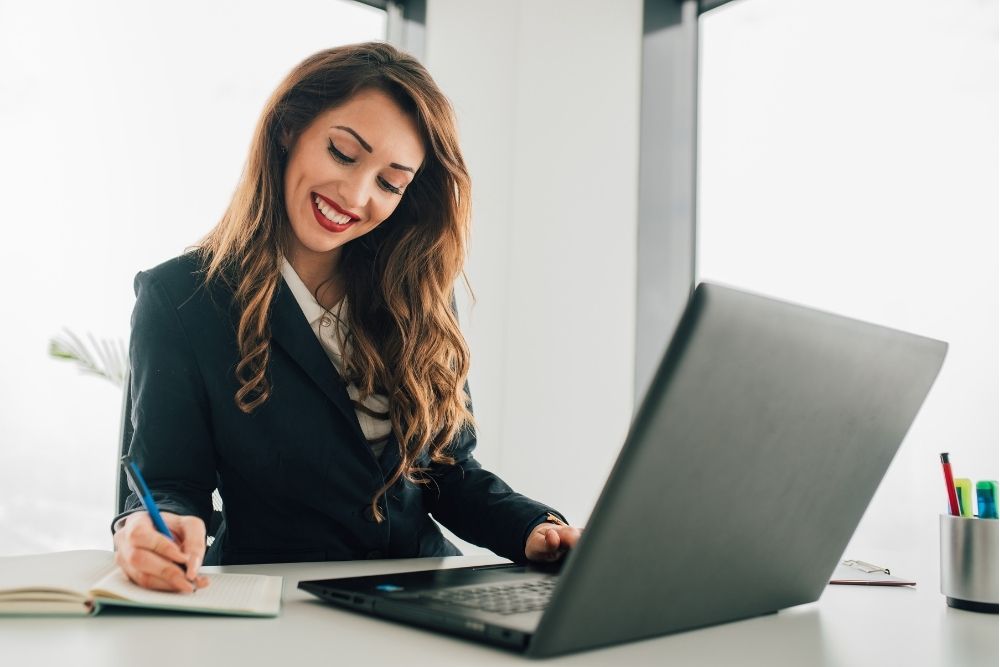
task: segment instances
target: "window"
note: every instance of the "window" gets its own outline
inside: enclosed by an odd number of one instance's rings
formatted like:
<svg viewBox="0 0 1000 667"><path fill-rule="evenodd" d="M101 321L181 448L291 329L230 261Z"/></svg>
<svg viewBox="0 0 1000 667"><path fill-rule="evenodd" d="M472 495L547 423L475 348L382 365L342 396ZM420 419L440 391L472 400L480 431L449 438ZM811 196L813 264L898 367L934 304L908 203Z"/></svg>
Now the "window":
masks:
<svg viewBox="0 0 1000 667"><path fill-rule="evenodd" d="M947 341L951 346L940 376L887 475L855 539L902 549L920 538L936 549L935 516L946 506L937 453L951 450L957 476L984 479L996 478L998 427L998 68L996 49L997 4L970 0L951 3L904 0L869 2L757 0L725 6L702 17L698 279L714 280Z"/></svg>
<svg viewBox="0 0 1000 667"><path fill-rule="evenodd" d="M331 46L386 37L386 12L359 3L335 0L292 0L257 12L236 1L204 3L193 0L154 4L117 1L78 3L67 0L54 3L7 3L0 10L0 130L5 232L0 272L4 298L0 398L0 555L78 548L109 548L115 486L121 393L116 386L47 356L48 340L65 326L81 334L127 340L135 273L175 256L200 239L219 220L238 179L258 115L267 97L287 71L307 55Z"/></svg>

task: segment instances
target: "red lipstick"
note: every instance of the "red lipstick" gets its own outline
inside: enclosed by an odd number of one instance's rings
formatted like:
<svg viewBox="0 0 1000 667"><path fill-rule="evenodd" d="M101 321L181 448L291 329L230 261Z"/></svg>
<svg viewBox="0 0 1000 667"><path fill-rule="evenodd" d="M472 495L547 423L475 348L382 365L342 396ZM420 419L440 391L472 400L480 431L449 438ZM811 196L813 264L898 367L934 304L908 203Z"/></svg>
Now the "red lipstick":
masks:
<svg viewBox="0 0 1000 667"><path fill-rule="evenodd" d="M361 218L345 210L331 200L317 193L311 193L310 200L310 206L314 216L318 223L327 230L334 233L339 233L344 231ZM344 224L339 224L334 222L325 216L318 208L315 199L317 196L328 206L332 208L339 213L350 217L350 221Z"/></svg>
<svg viewBox="0 0 1000 667"><path fill-rule="evenodd" d="M331 207L339 213L350 217L352 222L357 222L360 218L360 217L344 209L334 201L318 193L313 192L313 195L317 196L324 201L327 205Z"/></svg>

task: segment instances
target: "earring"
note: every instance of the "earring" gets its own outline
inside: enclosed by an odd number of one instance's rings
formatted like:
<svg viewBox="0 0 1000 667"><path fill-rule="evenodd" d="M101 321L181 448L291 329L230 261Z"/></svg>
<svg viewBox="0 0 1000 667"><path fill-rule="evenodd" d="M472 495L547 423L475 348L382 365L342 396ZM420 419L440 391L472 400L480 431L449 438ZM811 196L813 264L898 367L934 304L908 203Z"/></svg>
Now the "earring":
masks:
<svg viewBox="0 0 1000 667"><path fill-rule="evenodd" d="M287 155L288 150L286 146L284 145L280 145L280 150L283 155Z"/></svg>

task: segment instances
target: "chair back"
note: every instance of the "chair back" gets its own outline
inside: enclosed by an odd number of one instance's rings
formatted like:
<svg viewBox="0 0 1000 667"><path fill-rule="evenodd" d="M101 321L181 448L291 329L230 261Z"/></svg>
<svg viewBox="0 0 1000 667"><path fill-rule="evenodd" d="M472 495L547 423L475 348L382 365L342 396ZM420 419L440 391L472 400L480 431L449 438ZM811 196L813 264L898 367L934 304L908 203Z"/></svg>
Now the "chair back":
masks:
<svg viewBox="0 0 1000 667"><path fill-rule="evenodd" d="M118 455L115 461L117 485L116 494L116 514L122 513L125 509L126 500L131 492L121 464L121 458L128 453L133 435L133 426L131 416L132 405L130 364L126 364L123 382L123 392L119 436L119 444Z"/></svg>

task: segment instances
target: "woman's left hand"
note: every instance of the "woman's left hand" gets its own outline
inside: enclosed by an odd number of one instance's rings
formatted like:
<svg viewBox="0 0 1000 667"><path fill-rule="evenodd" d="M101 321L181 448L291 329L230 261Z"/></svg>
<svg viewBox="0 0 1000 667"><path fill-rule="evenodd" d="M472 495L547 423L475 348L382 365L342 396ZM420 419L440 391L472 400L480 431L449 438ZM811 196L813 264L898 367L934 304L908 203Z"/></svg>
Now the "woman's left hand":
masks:
<svg viewBox="0 0 1000 667"><path fill-rule="evenodd" d="M571 548L576 544L581 534L581 530L576 527L545 522L540 524L533 529L526 542L524 553L528 560L544 562L553 562L558 560Z"/></svg>

